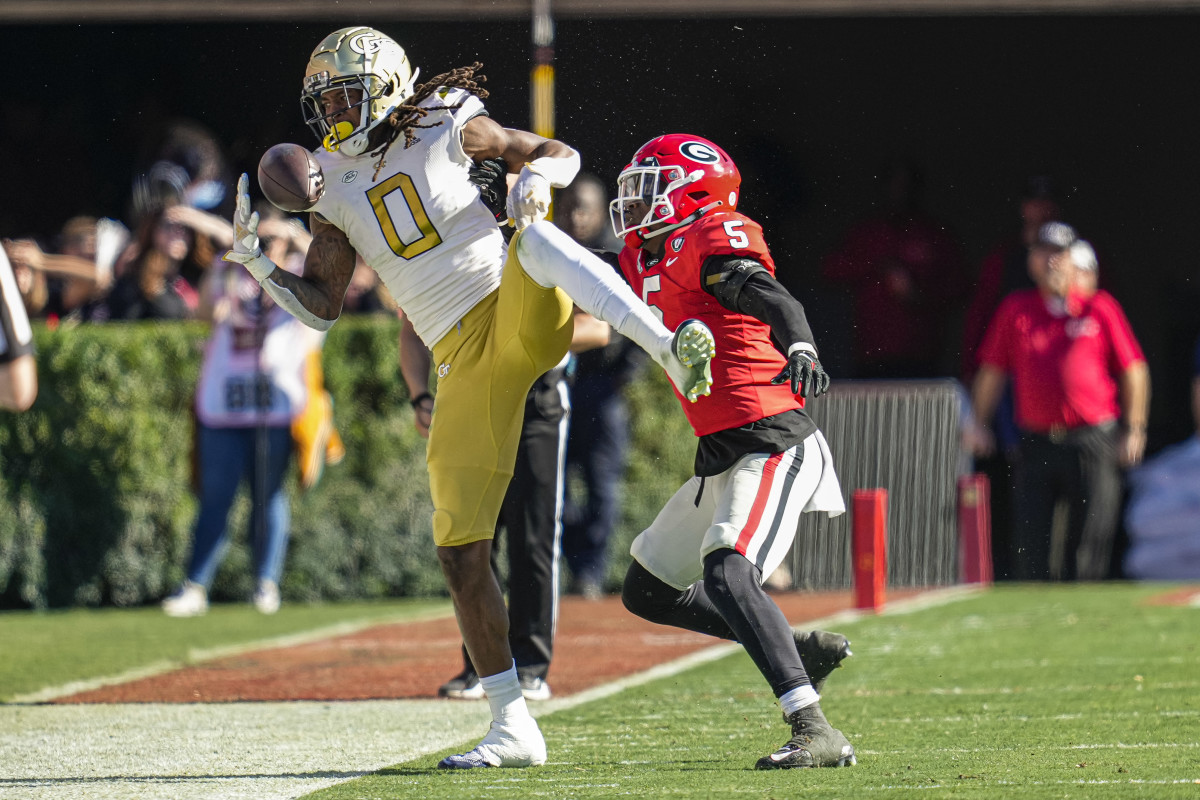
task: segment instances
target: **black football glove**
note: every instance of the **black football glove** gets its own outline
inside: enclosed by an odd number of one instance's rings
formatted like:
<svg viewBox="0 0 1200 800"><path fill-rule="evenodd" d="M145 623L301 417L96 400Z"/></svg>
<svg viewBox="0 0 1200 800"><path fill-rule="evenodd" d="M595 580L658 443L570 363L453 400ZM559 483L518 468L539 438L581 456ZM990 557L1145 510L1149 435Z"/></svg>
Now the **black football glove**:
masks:
<svg viewBox="0 0 1200 800"><path fill-rule="evenodd" d="M791 393L807 398L815 398L826 392L830 385L830 377L823 369L815 355L803 350L797 350L789 356L787 366L770 382L774 385L790 382Z"/></svg>
<svg viewBox="0 0 1200 800"><path fill-rule="evenodd" d="M498 222L504 222L507 218L506 202L508 189L507 182L507 165L503 160L496 158L473 164L468 171L470 181L477 186L480 192L481 198Z"/></svg>

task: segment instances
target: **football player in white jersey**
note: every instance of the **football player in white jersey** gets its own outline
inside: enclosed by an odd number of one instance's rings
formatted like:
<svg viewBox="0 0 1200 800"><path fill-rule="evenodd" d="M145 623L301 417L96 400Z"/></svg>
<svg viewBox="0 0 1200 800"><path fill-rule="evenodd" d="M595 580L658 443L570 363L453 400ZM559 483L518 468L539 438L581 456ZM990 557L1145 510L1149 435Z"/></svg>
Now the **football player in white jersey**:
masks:
<svg viewBox="0 0 1200 800"><path fill-rule="evenodd" d="M302 277L279 269L261 254L245 174L239 182L234 247L225 257L245 265L277 303L314 328L327 330L339 316L358 253L376 270L433 355L439 377L435 411L427 448L435 543L465 643L491 704L493 722L482 742L469 752L444 759L440 767L534 766L546 761L545 741L524 702L507 640L507 611L488 559L500 506L512 475L526 395L535 378L562 359L572 335L572 302L635 341L663 366L679 391L693 401L709 393L714 346L711 332L701 322L685 321L673 334L608 266L545 220L552 186L566 187L579 169L579 154L561 142L501 126L486 115L477 64L446 73L414 88L417 73L396 41L369 27L350 27L330 33L311 53L301 96L308 123L323 145L315 153L324 173L325 192L312 209L312 240ZM516 176L507 209L517 232L509 247L470 180L468 168L489 158L501 158Z"/></svg>

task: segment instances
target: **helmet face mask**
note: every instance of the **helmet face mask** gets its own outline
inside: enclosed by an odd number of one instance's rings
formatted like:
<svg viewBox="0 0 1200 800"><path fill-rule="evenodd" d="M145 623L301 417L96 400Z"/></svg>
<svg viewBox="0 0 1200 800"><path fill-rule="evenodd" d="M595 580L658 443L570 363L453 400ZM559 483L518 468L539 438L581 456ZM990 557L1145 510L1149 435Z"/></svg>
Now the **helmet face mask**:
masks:
<svg viewBox="0 0 1200 800"><path fill-rule="evenodd" d="M313 51L306 70L301 97L305 123L328 150L340 150L350 155L359 155L368 148L368 133L411 94L417 73L411 66L403 49L391 38L371 28L359 26L341 29L327 36ZM334 117L344 114L345 110L358 107L360 121L354 126L345 121L335 124ZM328 113L321 97L336 90L343 93L342 102L333 104L334 111Z"/></svg>
<svg viewBox="0 0 1200 800"><path fill-rule="evenodd" d="M731 159L716 145L699 137L672 133L652 140L640 148L618 178L618 196L610 205L610 219L615 233L633 247L640 247L645 241L690 223L718 206L736 207L740 176ZM642 207L646 211L637 219Z"/></svg>
<svg viewBox="0 0 1200 800"><path fill-rule="evenodd" d="M657 159L650 158L645 164L626 167L621 173L618 180L618 196L610 205L610 215L616 234L624 238L635 232L642 240L653 237L665 222L677 217L672 197L677 190L699 178L699 172L685 175L680 167L672 165L663 166L656 163ZM639 206L647 209L641 219L630 219L636 216Z"/></svg>

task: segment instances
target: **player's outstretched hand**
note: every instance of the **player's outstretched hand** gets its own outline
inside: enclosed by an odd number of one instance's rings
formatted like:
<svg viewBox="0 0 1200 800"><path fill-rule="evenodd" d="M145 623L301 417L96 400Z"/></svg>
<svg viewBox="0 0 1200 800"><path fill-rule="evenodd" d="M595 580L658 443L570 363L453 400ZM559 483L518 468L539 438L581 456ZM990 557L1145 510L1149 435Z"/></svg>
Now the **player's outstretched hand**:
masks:
<svg viewBox="0 0 1200 800"><path fill-rule="evenodd" d="M238 181L236 204L233 219L233 248L223 256L223 260L243 264L260 284L275 268L275 264L263 256L257 231L259 220L257 212L251 213L248 189L248 175L243 173Z"/></svg>
<svg viewBox="0 0 1200 800"><path fill-rule="evenodd" d="M797 350L789 356L787 366L771 380L774 385L790 382L791 393L807 398L820 396L828 390L831 380L814 354L804 350Z"/></svg>
<svg viewBox="0 0 1200 800"><path fill-rule="evenodd" d="M548 213L551 200L551 184L549 180L526 164L522 169L508 195L507 202L508 215L519 232L529 225L544 218Z"/></svg>

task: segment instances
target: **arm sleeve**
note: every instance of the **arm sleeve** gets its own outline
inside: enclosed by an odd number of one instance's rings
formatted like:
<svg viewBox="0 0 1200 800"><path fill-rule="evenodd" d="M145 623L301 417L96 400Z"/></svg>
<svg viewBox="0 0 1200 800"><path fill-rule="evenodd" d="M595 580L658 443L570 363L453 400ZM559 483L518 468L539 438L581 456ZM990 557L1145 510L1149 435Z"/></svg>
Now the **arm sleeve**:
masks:
<svg viewBox="0 0 1200 800"><path fill-rule="evenodd" d="M769 326L773 337L783 350L796 343L810 344L816 350L812 333L802 304L783 287L760 262L754 259L736 255L720 255L707 258L702 268L702 286L726 309L759 319Z"/></svg>

